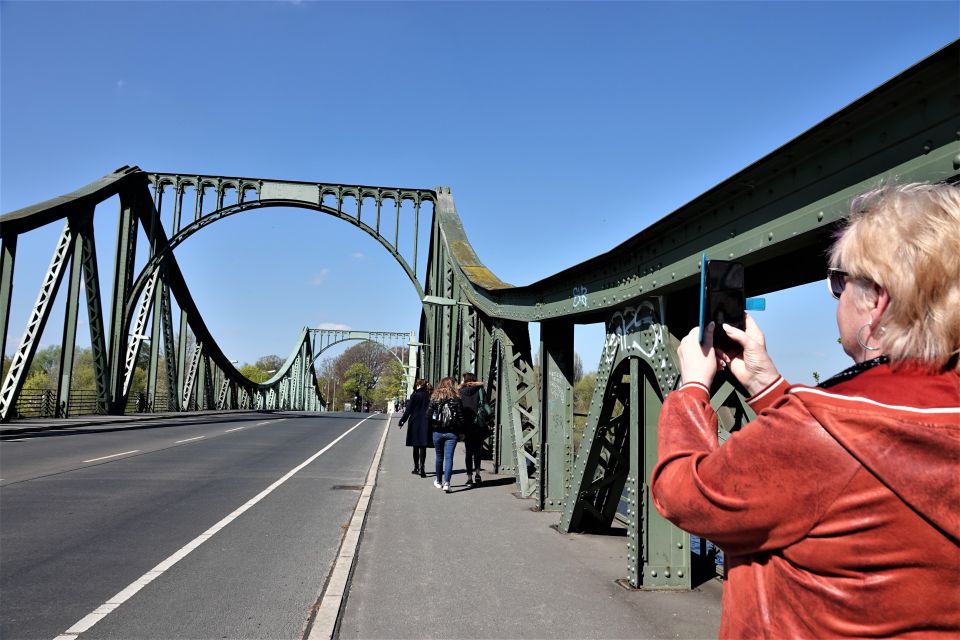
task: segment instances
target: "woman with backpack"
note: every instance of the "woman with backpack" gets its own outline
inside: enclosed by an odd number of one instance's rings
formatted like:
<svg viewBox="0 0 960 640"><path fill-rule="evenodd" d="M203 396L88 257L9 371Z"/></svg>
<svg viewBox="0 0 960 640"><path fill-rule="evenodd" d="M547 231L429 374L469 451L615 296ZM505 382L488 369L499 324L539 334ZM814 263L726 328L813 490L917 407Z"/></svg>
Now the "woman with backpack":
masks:
<svg viewBox="0 0 960 640"><path fill-rule="evenodd" d="M481 480L479 472L481 468L481 450L483 437L477 415L479 406L484 402L483 393L483 384L478 382L474 373L464 373L459 390L464 416L464 428L465 462L467 477L466 485L470 487L480 484Z"/></svg>
<svg viewBox="0 0 960 640"><path fill-rule="evenodd" d="M438 384L431 397L430 410L433 439L436 455L435 463L436 475L434 486L443 489L446 493L450 493L450 480L452 472L454 450L460 434L463 433L463 411L459 394L451 377L445 377Z"/></svg>
<svg viewBox="0 0 960 640"><path fill-rule="evenodd" d="M406 445L413 448L413 454L414 468L412 472L426 478L425 463L427 447L432 446L430 431L430 396L432 388L428 381L424 379L417 379L415 385L415 389L407 402L403 414L399 420L398 427L402 428L408 420L410 425L406 437Z"/></svg>

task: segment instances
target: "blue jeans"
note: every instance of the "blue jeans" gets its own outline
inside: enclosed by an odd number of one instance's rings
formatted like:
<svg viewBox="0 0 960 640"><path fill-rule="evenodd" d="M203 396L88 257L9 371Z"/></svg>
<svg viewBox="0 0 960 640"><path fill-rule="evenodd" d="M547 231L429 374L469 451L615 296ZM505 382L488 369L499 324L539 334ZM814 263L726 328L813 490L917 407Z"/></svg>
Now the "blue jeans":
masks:
<svg viewBox="0 0 960 640"><path fill-rule="evenodd" d="M436 452L435 465L436 477L438 481L443 476L442 484L449 484L452 472L453 460L453 455L458 439L456 433L444 432L433 432L433 440Z"/></svg>

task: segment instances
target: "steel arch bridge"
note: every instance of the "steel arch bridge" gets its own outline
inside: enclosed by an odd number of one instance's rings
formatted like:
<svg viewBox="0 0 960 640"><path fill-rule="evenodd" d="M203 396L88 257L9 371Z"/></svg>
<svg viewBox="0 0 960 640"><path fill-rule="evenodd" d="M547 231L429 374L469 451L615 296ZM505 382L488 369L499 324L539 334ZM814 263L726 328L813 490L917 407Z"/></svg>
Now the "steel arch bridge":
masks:
<svg viewBox="0 0 960 640"><path fill-rule="evenodd" d="M126 166L78 191L2 216L0 266L0 342L7 335L17 238L47 223L63 223L63 230L0 395L0 418L10 419L62 278L69 272L58 404L69 408L70 374L82 280L94 354L99 410L110 414L124 411L133 367L149 331L148 396L155 393L162 335L168 387L177 390L174 409L274 406L311 410L322 403L312 367L314 355L305 329L282 370L261 386L245 379L231 365L204 324L172 251L199 229L228 216L267 206L303 207L341 219L375 238L399 262L423 302L418 342L432 346L422 354L419 375L432 380L475 370L495 406L496 424L490 443L497 471L515 475L519 495L534 500L535 508L560 511L562 532L608 527L615 516L627 519L628 580L633 587L690 589L694 561L689 536L661 518L650 506L647 481L656 458L656 421L664 396L677 386L676 335L696 323L700 256L734 258L745 263L750 296L818 280L825 270L825 252L852 196L883 181L960 180L960 43L954 42L608 252L524 287L501 282L481 261L467 240L449 188L400 188L149 172ZM577 323L605 323L606 337L582 445L576 452L572 443L573 329ZM102 301L93 235L95 205L119 194L120 218L110 300ZM753 417L738 390L725 383L711 393L721 421L720 439ZM147 239L145 267L134 270L138 226ZM528 325L540 323L540 362L533 361ZM171 224L166 228L159 213L166 198L173 200ZM427 247L418 247L420 224L430 226ZM393 214L393 235L381 231L382 216ZM180 308L180 336L174 335L172 305ZM399 231L413 238L412 246L400 250ZM424 249L427 257L423 275L416 267ZM215 201L211 211L204 212L207 191ZM400 220L404 202L414 213ZM195 193L192 203L183 199L188 189Z"/></svg>

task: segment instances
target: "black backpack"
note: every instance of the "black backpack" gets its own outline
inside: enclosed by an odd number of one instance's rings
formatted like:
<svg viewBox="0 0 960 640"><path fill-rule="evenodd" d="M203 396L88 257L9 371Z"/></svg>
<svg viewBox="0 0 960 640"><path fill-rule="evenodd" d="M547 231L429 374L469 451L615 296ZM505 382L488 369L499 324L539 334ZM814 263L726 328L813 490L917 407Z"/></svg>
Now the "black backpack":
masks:
<svg viewBox="0 0 960 640"><path fill-rule="evenodd" d="M431 418L431 422L435 431L446 432L451 432L455 431L454 417L450 402L445 402L435 406Z"/></svg>

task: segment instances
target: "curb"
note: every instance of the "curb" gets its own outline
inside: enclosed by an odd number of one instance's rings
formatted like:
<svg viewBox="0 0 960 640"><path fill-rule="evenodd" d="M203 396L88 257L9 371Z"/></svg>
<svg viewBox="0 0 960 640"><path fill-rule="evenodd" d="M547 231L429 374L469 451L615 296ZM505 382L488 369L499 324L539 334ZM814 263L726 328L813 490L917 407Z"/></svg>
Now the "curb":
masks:
<svg viewBox="0 0 960 640"><path fill-rule="evenodd" d="M314 607L315 613L303 637L307 640L329 640L334 637L339 627L351 579L356 562L360 540L370 500L372 496L393 414L389 414L378 448L371 463L362 492L338 551L336 561L329 575L323 592Z"/></svg>

